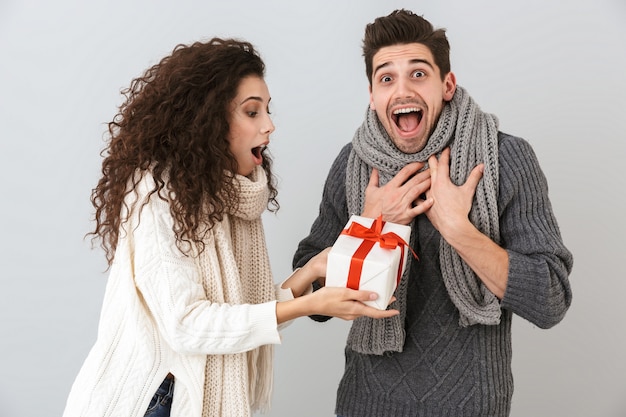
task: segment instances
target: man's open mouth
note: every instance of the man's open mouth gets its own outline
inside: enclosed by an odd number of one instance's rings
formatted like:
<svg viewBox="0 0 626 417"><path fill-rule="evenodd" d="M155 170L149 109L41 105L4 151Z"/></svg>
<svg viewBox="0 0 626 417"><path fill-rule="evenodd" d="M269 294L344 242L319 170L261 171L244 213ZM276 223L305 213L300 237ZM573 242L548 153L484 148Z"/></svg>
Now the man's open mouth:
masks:
<svg viewBox="0 0 626 417"><path fill-rule="evenodd" d="M422 119L423 114L421 110L415 107L409 108L404 108L393 111L392 118L397 127L402 131L406 132L410 132L416 129L419 125Z"/></svg>

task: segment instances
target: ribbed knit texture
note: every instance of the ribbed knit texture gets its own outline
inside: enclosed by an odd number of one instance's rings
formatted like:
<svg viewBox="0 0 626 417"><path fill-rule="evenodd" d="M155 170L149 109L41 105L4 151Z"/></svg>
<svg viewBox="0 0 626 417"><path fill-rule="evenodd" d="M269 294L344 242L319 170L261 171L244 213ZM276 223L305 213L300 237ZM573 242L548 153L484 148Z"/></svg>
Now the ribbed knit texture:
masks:
<svg viewBox="0 0 626 417"><path fill-rule="evenodd" d="M511 371L511 324L514 313L541 328L550 328L562 319L570 304L572 296L568 279L572 266L572 255L563 244L548 196L547 184L531 146L524 140L499 133L499 189L498 193L499 221L501 241L509 256L509 272L506 293L501 301L502 313L500 324L460 327L458 310L452 301L443 281L440 269L440 235L425 216L419 216L412 224L419 238L412 243L420 255L420 260L412 263L407 286L407 305L404 329L406 336L402 352L389 352L383 355L361 354L347 347L345 371L337 391L336 414L346 417L503 417L509 415L513 390L513 379ZM331 167L324 189L319 215L313 224L309 236L302 240L294 257L293 267L298 267L324 248L332 244L349 218L345 182L347 161L352 147L349 143L341 152ZM319 321L329 317L314 316Z"/></svg>
<svg viewBox="0 0 626 417"><path fill-rule="evenodd" d="M364 122L357 131L352 142L353 150L349 157L346 178L347 201L349 213L360 214L364 207L365 192L373 167L379 170L379 184L384 185L394 177L403 167L412 162L426 162L431 155L441 153L444 148L449 146L451 150L450 177L456 185L464 184L472 169L479 163L485 164L483 176L477 188L470 216L472 223L482 232L498 243L500 238L499 234L497 201L498 167L497 138L497 119L492 115L484 113L461 86L458 86L452 100L444 105L440 118L424 149L414 154L406 154L396 148L373 110L368 109ZM460 324L464 326L476 324L498 324L500 317L500 306L496 297L485 287L472 270L444 239L440 243L442 276L451 299L460 312ZM400 315L383 320L374 320L365 316L354 321L347 344L353 349L362 353L382 354L388 351L401 351L404 343L403 323L406 307L406 280L413 258L409 258L406 271L396 291L397 302L392 306L400 311ZM415 228L412 234L413 242L418 232Z"/></svg>
<svg viewBox="0 0 626 417"><path fill-rule="evenodd" d="M238 175L234 178L238 182L239 196L239 204L236 211L228 214L222 222L215 225L210 232L214 244L205 248L209 256L202 259L217 259L221 268L213 274L204 277L204 287L209 299L232 304L258 304L275 299L274 287L261 219L261 215L266 208L269 194L266 175L260 167L255 170L252 179ZM250 416L250 409L267 411L270 406L272 387L272 373L273 345L265 345L247 352L224 355L208 355L206 363L205 392L202 417L243 417Z"/></svg>
<svg viewBox="0 0 626 417"><path fill-rule="evenodd" d="M199 417L203 415L229 417L249 416L252 409L264 409L269 405L272 383L272 345L280 342L276 316L276 299L291 299L291 291L275 288L271 275L261 221L268 199L267 179L260 166L251 178L237 177L240 188L241 201L237 212L229 213L204 236L205 250L199 254L195 245L187 255L176 246L169 200L150 193L156 186L150 172L138 172L136 188L127 197L128 223L124 223L106 287L96 342L85 360L68 397L63 417L142 417L154 393L169 372L176 380L171 412L171 417Z"/></svg>

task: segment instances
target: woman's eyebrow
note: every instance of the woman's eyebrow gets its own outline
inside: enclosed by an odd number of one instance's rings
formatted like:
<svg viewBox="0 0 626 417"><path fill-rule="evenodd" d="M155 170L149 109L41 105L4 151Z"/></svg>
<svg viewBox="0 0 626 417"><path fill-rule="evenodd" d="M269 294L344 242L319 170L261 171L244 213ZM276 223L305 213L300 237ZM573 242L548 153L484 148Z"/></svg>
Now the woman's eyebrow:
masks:
<svg viewBox="0 0 626 417"><path fill-rule="evenodd" d="M249 101L256 101L263 102L262 98L258 96L251 96L246 98L239 104L243 104Z"/></svg>

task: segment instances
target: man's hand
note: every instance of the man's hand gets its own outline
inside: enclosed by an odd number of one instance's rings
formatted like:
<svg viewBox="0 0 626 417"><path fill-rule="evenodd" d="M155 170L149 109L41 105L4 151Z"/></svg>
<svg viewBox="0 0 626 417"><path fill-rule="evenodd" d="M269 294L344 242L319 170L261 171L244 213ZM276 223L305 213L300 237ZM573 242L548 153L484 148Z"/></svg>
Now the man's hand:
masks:
<svg viewBox="0 0 626 417"><path fill-rule="evenodd" d="M469 214L476 189L479 182L482 177L484 165L480 164L473 169L464 184L460 186L455 185L450 178L450 148L445 148L438 160L434 155L429 158L429 164L431 179L431 185L426 195L433 200L433 204L426 213L427 216L436 229L447 239L450 234L460 230L469 223Z"/></svg>
<svg viewBox="0 0 626 417"><path fill-rule="evenodd" d="M415 162L404 167L384 186L379 187L379 170L373 169L365 194L364 210L361 216L375 218L382 214L384 220L399 224L409 224L417 216L425 212L431 207L433 202L431 198L423 199L419 198L431 187L430 170L418 171L424 167L425 163Z"/></svg>
<svg viewBox="0 0 626 417"><path fill-rule="evenodd" d="M488 289L500 299L505 295L508 278L508 253L487 236L479 231L469 220L469 213L471 209L472 201L478 184L483 175L484 165L480 164L473 169L464 184L460 186L455 185L451 180L449 174L450 149L446 148L442 153L438 161L434 155L429 158L429 166L431 173L431 186L426 195L434 201L431 208L426 212L427 217L442 236L457 252L482 281Z"/></svg>

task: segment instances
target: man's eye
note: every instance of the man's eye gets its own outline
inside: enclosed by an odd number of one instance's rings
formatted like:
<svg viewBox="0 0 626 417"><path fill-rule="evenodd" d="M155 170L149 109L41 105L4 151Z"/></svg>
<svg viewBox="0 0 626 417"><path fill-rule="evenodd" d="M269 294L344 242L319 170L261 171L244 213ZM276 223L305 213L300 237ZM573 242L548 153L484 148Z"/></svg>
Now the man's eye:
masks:
<svg viewBox="0 0 626 417"><path fill-rule="evenodd" d="M413 77L418 78L425 76L425 73L423 71L419 70L418 70L413 73Z"/></svg>
<svg viewBox="0 0 626 417"><path fill-rule="evenodd" d="M382 77L381 78L381 82L384 83L390 82L393 79L389 76L384 76Z"/></svg>

